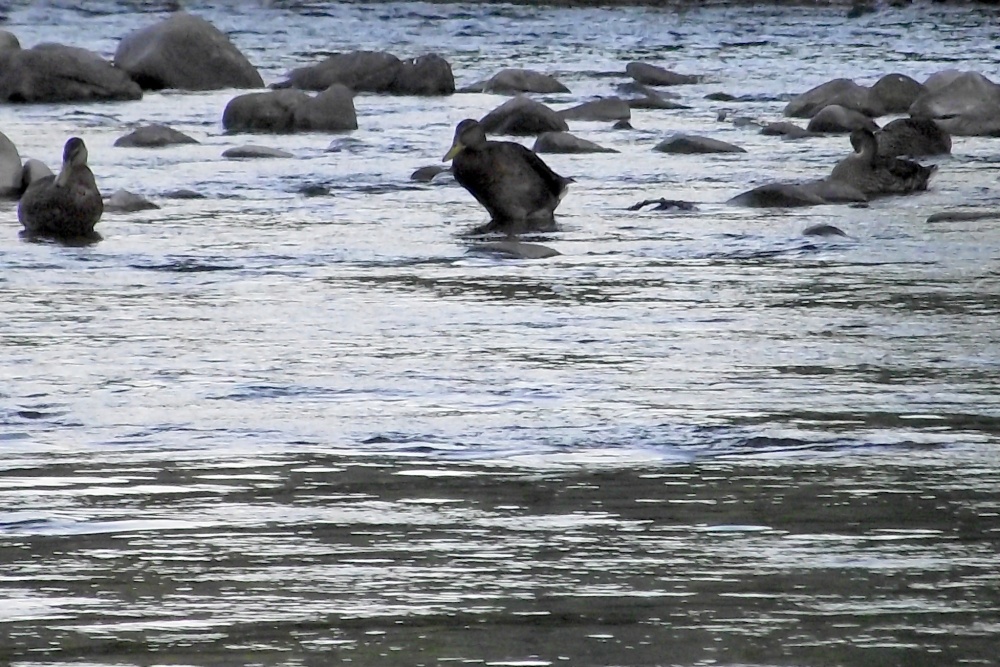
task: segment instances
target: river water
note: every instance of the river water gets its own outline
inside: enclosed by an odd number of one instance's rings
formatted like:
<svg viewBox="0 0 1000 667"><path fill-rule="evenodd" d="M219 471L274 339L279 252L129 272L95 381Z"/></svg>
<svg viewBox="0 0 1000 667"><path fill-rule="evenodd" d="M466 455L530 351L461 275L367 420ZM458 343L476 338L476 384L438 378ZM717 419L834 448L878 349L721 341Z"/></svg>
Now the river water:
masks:
<svg viewBox="0 0 1000 667"><path fill-rule="evenodd" d="M996 664L1000 621L1000 228L995 221L926 222L931 213L960 206L997 207L998 140L957 136L926 194L877 200L869 208L736 209L721 202L765 181L821 178L851 148L843 135L789 143L730 122L736 116L778 121L787 96L842 75L866 84L893 70L921 79L945 68L973 69L1000 80L998 9L922 3L847 20L845 7L543 8L475 4L187 3L230 35L270 83L339 49L384 49L405 57L436 50L451 62L460 87L513 65L553 73L573 91L539 98L558 109L616 91L629 61L642 60L708 79L673 89L689 110L636 110L628 133L605 123L572 122L573 132L621 152L545 158L576 182L558 212L562 231L536 239L563 254L546 260L516 260L480 253L460 232L486 220L475 200L446 177L427 184L409 181L414 168L440 162L459 119L482 116L505 98L474 93L441 98L357 96L360 129L347 135L226 136L221 111L236 92L147 94L139 103L0 107L0 127L23 153L55 165L67 135L84 136L103 192L126 188L160 203L159 211L104 214L97 245L70 247L20 240L15 203L0 204L0 661L16 665L909 665ZM165 16L160 6L54 2L6 2L6 25L25 45L54 40L112 55L120 36ZM650 149L675 130L702 133L747 147L741 156L668 156ZM157 150L114 148L114 140L146 121L168 123L202 143ZM220 153L244 142L285 148L291 159L227 162ZM637 201L661 197L699 202L696 212L627 211ZM812 223L836 224L850 236L830 239L801 236ZM721 103L704 98L719 91L758 101ZM198 191L204 200L170 199L177 187ZM300 190L318 184L330 195L306 198Z"/></svg>

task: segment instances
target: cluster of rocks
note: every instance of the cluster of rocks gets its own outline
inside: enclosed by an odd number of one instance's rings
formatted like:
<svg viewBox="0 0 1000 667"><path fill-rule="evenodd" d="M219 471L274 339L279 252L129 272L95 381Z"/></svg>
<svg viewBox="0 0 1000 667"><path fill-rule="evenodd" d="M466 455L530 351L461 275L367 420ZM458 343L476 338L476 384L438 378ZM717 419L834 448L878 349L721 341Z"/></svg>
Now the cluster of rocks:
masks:
<svg viewBox="0 0 1000 667"><path fill-rule="evenodd" d="M946 132L952 135L981 136L1000 136L1000 87L979 73L948 70L931 75L923 84L903 74L893 73L882 77L870 87L861 85L849 79L834 79L797 96L789 102L784 111L785 116L810 119L806 130L812 132L849 132L861 127L877 130L874 118L890 114L908 114L912 117L932 119Z"/></svg>
<svg viewBox="0 0 1000 667"><path fill-rule="evenodd" d="M148 90L172 89L196 91L230 89L252 89L229 100L222 114L222 125L228 132L247 133L331 132L353 130L359 126L353 98L358 93L431 96L478 92L511 96L480 119L488 134L535 137L533 148L538 153L581 153L618 152L569 133L569 121L613 122L615 128L630 129L632 109L685 109L666 88L702 82L702 76L674 72L650 63L628 62L623 73L631 80L619 85L613 94L567 108L556 110L528 95L569 93L569 88L551 75L524 69L503 69L488 79L457 89L451 65L434 53L406 59L378 50L334 54L315 64L291 70L284 79L265 91L258 71L225 34L201 18L181 11L159 22L122 37L111 62L93 52L71 46L45 43L24 50L13 34L0 30L0 103L35 103L137 100ZM794 97L784 108L784 116L809 120L805 128L788 121L766 124L760 132L792 139L864 128L877 133L880 154L932 155L951 152L951 135L1000 135L1000 86L976 72L944 71L921 82L894 72L867 86L840 77ZM825 179L798 184L773 183L732 199L733 203L757 206L788 206L864 200L840 185ZM22 163L14 145L0 134L0 195L17 196L32 179L50 171L35 159ZM709 137L680 134L662 140L653 150L668 153L746 153L741 147ZM115 146L154 147L197 141L164 126L147 126L119 139ZM288 157L289 153L248 144L225 152L225 158ZM414 178L429 180L446 168L435 166L414 173ZM881 128L875 120L889 114L910 114ZM719 93L710 99L740 100ZM125 207L143 205L121 197Z"/></svg>

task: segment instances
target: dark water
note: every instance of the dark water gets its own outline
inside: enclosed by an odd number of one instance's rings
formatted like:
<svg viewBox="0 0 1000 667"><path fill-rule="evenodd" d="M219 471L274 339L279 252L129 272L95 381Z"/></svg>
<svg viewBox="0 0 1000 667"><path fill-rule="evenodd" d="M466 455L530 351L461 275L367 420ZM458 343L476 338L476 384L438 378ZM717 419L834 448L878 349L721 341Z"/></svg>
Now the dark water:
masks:
<svg viewBox="0 0 1000 667"><path fill-rule="evenodd" d="M630 60L646 60L709 79L674 90L691 110L633 112L634 133L611 131L609 123L572 123L573 132L621 152L545 159L577 182L559 210L562 231L537 240L563 253L537 262L474 253L458 233L486 220L471 197L446 178L422 185L408 180L413 169L441 161L457 121L493 109L504 97L472 94L432 98L356 97L360 129L348 135L226 136L221 111L235 92L154 93L133 104L0 106L0 128L25 155L55 164L67 135L84 136L102 190L130 189L157 201L161 210L104 216L96 246L68 247L20 241L14 203L0 205L0 511L0 660L19 665L913 665L996 664L1000 627L1000 333L1000 232L995 221L926 222L931 213L960 206L997 207L998 140L957 136L926 194L853 207L761 212L720 203L755 184L822 177L850 149L844 136L789 143L716 118L719 113L778 121L784 98L840 75L868 83L893 70L922 79L945 68L974 69L1000 81L996 9L919 4L847 21L844 8L544 9L504 5L236 3L188 6L229 33L270 82L337 49L386 49L405 57L436 50L451 62L460 86L517 65L556 74L574 92L541 98L558 109L613 92ZM59 40L111 55L121 36L164 15L125 3L11 3L6 26L26 45ZM675 130L697 132L742 145L746 156L666 156L650 149ZM163 150L113 148L114 140L145 122L165 122L202 142ZM244 142L281 147L294 159L226 162L221 151ZM697 201L697 212L627 212L636 201L661 197ZM847 238L803 238L805 226L836 224ZM720 90L762 101L724 104L703 97ZM204 200L169 199L176 188L196 189ZM313 184L329 188L330 196L304 197L298 191Z"/></svg>

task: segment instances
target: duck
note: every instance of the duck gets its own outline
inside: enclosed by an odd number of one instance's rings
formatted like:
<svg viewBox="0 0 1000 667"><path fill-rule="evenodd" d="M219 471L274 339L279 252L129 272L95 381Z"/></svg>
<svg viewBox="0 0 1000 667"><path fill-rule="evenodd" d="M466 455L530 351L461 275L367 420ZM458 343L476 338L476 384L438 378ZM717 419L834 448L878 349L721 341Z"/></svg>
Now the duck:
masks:
<svg viewBox="0 0 1000 667"><path fill-rule="evenodd" d="M78 137L72 137L65 143L61 168L58 175L48 175L32 180L20 198L18 209L18 218L28 235L64 238L89 237L94 235L94 228L103 213L103 200L92 172L87 164L88 152L84 141Z"/></svg>
<svg viewBox="0 0 1000 667"><path fill-rule="evenodd" d="M473 230L473 234L500 232L512 237L524 232L554 231L556 227L554 213L573 179L557 174L532 150L516 142L487 140L485 131L479 122L473 119L464 119L456 127L453 144L443 158L444 162L451 161L453 177L487 210L492 219L487 223Z"/></svg>
<svg viewBox="0 0 1000 667"><path fill-rule="evenodd" d="M852 186L864 194L870 196L893 194L905 194L926 190L930 178L936 169L936 165L924 166L914 161L893 157L878 155L878 142L874 133L867 129L861 128L853 131L850 137L851 143L856 152L839 162L834 168L829 178Z"/></svg>
<svg viewBox="0 0 1000 667"><path fill-rule="evenodd" d="M899 118L888 123L876 133L879 155L893 157L904 156L913 157L947 154L951 153L952 143L950 134L944 130L931 118Z"/></svg>

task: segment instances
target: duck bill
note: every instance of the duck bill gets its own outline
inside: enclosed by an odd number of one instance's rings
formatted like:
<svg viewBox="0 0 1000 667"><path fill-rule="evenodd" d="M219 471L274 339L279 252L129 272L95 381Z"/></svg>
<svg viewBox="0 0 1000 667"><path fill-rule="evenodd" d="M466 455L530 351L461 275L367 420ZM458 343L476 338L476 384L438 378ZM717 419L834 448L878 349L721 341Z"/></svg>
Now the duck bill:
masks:
<svg viewBox="0 0 1000 667"><path fill-rule="evenodd" d="M442 159L442 161L447 161L451 160L459 154L465 147L457 138L452 146Z"/></svg>

